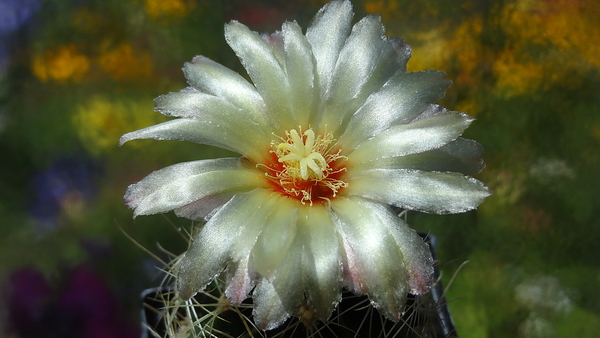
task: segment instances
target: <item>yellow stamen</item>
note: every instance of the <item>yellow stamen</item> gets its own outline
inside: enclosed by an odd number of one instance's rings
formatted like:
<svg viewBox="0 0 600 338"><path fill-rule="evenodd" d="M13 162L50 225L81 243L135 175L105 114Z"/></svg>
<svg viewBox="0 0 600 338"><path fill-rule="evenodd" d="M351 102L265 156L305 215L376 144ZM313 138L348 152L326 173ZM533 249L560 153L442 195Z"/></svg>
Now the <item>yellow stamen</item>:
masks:
<svg viewBox="0 0 600 338"><path fill-rule="evenodd" d="M316 136L311 128L303 132L301 127L298 131L294 129L285 132L286 138L280 138L282 142L273 141L271 145L272 151L277 157L278 162L283 165L283 170L273 170L274 175L266 174L272 179L277 180L283 192L291 196L298 197L303 204L307 202L313 203L313 197L329 201L331 197L335 197L339 189L347 187L347 183L339 179L344 168L332 168L333 163L346 157L340 155L340 150L332 152L331 144L335 142L332 133ZM318 191L318 196L313 196L313 191Z"/></svg>

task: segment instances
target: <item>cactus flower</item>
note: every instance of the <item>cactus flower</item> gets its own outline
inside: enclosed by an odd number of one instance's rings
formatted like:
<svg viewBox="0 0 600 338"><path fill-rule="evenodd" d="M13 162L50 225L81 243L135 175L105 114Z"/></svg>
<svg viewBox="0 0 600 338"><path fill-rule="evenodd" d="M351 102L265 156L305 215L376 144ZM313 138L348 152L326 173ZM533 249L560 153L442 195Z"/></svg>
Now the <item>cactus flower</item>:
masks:
<svg viewBox="0 0 600 338"><path fill-rule="evenodd" d="M281 31L261 36L235 20L225 25L225 38L247 71L252 83L237 73L205 57L199 55L182 68L190 87L156 98L156 111L175 119L123 135L120 144L136 139L183 140L220 147L241 154L240 158L220 158L175 164L154 172L127 189L125 203L134 210L134 216L169 212L203 223L178 266L176 286L180 297L187 300L219 276L224 280L226 298L235 305L252 296L254 322L263 330L279 327L287 318L309 310L315 319L326 320L340 301L343 288L368 296L372 304L390 320L400 320L408 293L425 294L433 283L433 259L425 242L400 218L392 207L439 214L458 213L474 209L491 193L484 184L469 176L484 169L480 144L459 137L474 119L464 113L448 110L436 104L450 84L442 71L406 72L406 64L411 54L410 47L398 38L386 37L378 15L370 15L352 25L353 13L350 1L334 0L319 10L305 34L296 22L284 22Z"/></svg>

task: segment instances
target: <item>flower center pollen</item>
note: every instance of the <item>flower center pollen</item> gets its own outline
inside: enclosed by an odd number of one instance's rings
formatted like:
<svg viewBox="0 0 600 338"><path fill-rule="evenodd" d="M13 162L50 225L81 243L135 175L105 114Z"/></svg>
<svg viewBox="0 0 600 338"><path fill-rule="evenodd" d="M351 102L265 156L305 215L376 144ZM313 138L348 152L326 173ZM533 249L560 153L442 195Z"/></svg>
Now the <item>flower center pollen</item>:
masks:
<svg viewBox="0 0 600 338"><path fill-rule="evenodd" d="M317 136L311 128L303 132L301 127L298 131L294 129L285 132L285 138L279 137L282 142L272 141L270 152L276 156L276 162L266 166L269 170L267 176L272 184L281 192L288 196L298 199L304 204L328 201L336 195L340 189L347 187L347 183L341 180L346 168L341 165L342 160L346 160L345 156L340 155L341 150L333 151L331 145L336 142L331 133Z"/></svg>

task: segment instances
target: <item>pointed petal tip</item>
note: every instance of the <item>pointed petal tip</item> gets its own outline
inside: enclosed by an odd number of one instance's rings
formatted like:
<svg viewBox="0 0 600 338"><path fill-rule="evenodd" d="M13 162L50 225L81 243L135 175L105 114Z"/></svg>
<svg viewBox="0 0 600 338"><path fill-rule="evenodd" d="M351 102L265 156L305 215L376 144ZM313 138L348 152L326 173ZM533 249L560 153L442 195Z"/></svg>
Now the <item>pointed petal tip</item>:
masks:
<svg viewBox="0 0 600 338"><path fill-rule="evenodd" d="M205 57L201 55L197 55L193 57L191 61L185 62L184 62L182 69L185 75L185 73L189 68L189 67L202 61Z"/></svg>
<svg viewBox="0 0 600 338"><path fill-rule="evenodd" d="M185 263L185 254L184 257L177 263L179 263L175 268L176 281L175 286L176 293L182 300L186 301L190 299L200 292L204 291L207 286L223 271L221 269L216 275L211 278L205 278L201 281L200 278L201 274L197 274L197 268L193 267L189 267L190 264L184 268L181 263Z"/></svg>
<svg viewBox="0 0 600 338"><path fill-rule="evenodd" d="M189 83L188 74L191 70L192 71L194 66L197 66L210 63L216 63L216 62L209 58L203 55L197 55L192 58L192 60L188 62L184 62L184 66L182 68L183 73L184 71L184 75L188 81L189 85L193 87L194 86L190 83Z"/></svg>
<svg viewBox="0 0 600 338"><path fill-rule="evenodd" d="M179 281L177 286L176 293L178 297L185 301L187 301L196 295L199 292L192 292L188 289L184 288L183 286L179 285Z"/></svg>
<svg viewBox="0 0 600 338"><path fill-rule="evenodd" d="M181 269L182 262L184 262L186 254L183 254L176 262L173 268L174 275L176 276L175 289L176 295L183 300L186 301L190 299L196 295L200 290L199 288L192 288L190 284L186 281L186 277L181 275L185 275L185 270Z"/></svg>
<svg viewBox="0 0 600 338"><path fill-rule="evenodd" d="M201 55L195 55L190 62L185 62L184 64L184 68L189 65L200 63L201 63L207 60L211 60L205 56Z"/></svg>
<svg viewBox="0 0 600 338"><path fill-rule="evenodd" d="M421 295L426 293L430 291L435 281L434 278L434 273L433 260L430 255L430 261L424 264L411 266L413 267L409 269L409 285L410 289L409 292L414 295Z"/></svg>
<svg viewBox="0 0 600 338"><path fill-rule="evenodd" d="M230 22L226 23L225 22L224 29L225 37L228 42L231 34L240 34L239 30L241 30L253 33L257 35L258 35L258 33L250 30L246 25L236 20L231 20Z"/></svg>
<svg viewBox="0 0 600 338"><path fill-rule="evenodd" d="M253 292L253 298L255 302L255 305L252 312L256 326L261 330L265 331L275 329L285 322L291 315L286 309L286 307L282 302L281 298L271 283L264 279L259 282Z"/></svg>
<svg viewBox="0 0 600 338"><path fill-rule="evenodd" d="M128 198L129 189L127 189L127 191L124 196L123 199L124 204L130 209L134 210L133 211L132 219L135 220L139 214L136 210L134 203L131 199Z"/></svg>
<svg viewBox="0 0 600 338"><path fill-rule="evenodd" d="M404 67L406 67L406 64L412 55L412 50L409 44L406 43L404 39L397 37L392 37L384 36L385 40L392 45L398 59L403 61Z"/></svg>
<svg viewBox="0 0 600 338"><path fill-rule="evenodd" d="M132 133L132 132L122 135L119 139L119 141L118 146L120 147L127 142L128 142L134 139L131 135Z"/></svg>

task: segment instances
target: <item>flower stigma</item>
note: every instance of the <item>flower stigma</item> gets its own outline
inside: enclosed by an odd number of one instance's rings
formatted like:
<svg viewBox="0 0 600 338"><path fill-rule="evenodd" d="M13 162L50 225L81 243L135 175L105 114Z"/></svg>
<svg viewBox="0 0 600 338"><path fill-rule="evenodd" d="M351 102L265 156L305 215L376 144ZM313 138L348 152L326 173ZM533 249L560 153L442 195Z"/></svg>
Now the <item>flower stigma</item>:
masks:
<svg viewBox="0 0 600 338"><path fill-rule="evenodd" d="M310 128L303 132L301 126L297 129L285 130L285 138L278 136L279 140L271 142L271 162L267 165L258 165L269 169L265 174L269 182L276 190L289 197L295 198L303 204L325 202L336 196L339 190L347 187L348 183L341 179L346 169L340 162L348 159L340 154L341 150L334 151L331 145L336 143L332 133L327 132L321 135L316 136L314 131Z"/></svg>

